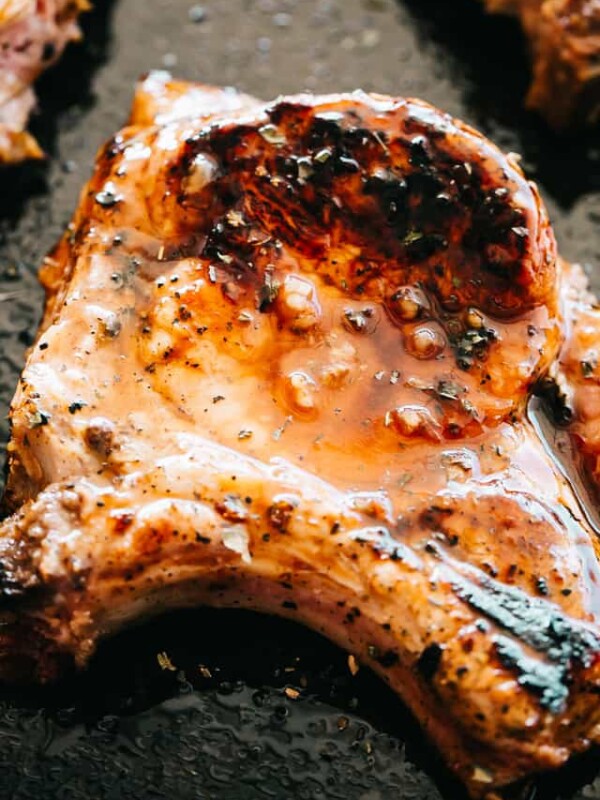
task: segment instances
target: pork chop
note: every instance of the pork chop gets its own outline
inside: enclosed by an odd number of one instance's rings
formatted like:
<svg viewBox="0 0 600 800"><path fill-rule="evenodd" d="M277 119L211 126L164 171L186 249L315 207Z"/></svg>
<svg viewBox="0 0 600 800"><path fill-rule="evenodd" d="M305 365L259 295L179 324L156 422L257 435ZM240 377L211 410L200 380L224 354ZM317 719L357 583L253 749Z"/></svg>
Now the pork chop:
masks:
<svg viewBox="0 0 600 800"><path fill-rule="evenodd" d="M32 158L39 158L43 155L37 142L25 129L30 115L35 105L35 96L32 85L42 72L57 60L68 43L79 38L77 19L80 12L90 7L88 0L0 0L0 163L13 163Z"/></svg>
<svg viewBox="0 0 600 800"><path fill-rule="evenodd" d="M571 334L570 316L592 315L587 330L600 339L600 325L580 274L561 263L543 203L516 163L474 130L422 102L362 93L285 97L269 104L229 91L174 81L156 72L139 85L130 123L103 148L72 223L40 271L48 295L45 314L12 405L6 504L12 514L0 527L0 674L6 679L52 680L71 664L84 667L100 639L128 623L170 608L194 605L241 606L290 617L322 632L378 672L405 701L474 797L559 764L600 738L600 576L596 533L526 410L537 386L566 410L566 398L598 386L597 367L576 370L582 338ZM576 432L591 455L599 448L598 405L583 399L587 431Z"/></svg>
<svg viewBox="0 0 600 800"><path fill-rule="evenodd" d="M572 125L579 126L598 123L600 112L600 0L483 0L490 11L513 14L519 18L529 42L533 64L533 82L529 92L527 102L530 107L542 113L553 127L560 130Z"/></svg>

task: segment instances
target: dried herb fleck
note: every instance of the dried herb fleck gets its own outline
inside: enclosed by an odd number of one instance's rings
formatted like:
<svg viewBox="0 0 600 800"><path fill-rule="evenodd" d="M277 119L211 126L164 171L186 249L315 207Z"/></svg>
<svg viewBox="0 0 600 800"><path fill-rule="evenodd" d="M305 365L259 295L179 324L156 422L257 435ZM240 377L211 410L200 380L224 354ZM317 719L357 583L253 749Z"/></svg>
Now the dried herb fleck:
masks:
<svg viewBox="0 0 600 800"><path fill-rule="evenodd" d="M26 416L27 425L29 429L33 429L44 426L48 424L51 418L51 416L47 413L38 409L27 413Z"/></svg>
<svg viewBox="0 0 600 800"><path fill-rule="evenodd" d="M157 661L161 669L171 671L176 671L176 667L175 667L167 653L165 651L157 653Z"/></svg>
<svg viewBox="0 0 600 800"><path fill-rule="evenodd" d="M111 208L123 199L117 192L114 186L111 182L108 182L103 189L95 195L95 199L98 204L105 208Z"/></svg>
<svg viewBox="0 0 600 800"><path fill-rule="evenodd" d="M592 376L597 366L597 362L596 359L589 359L580 362L582 363L580 364L583 377L588 378Z"/></svg>
<svg viewBox="0 0 600 800"><path fill-rule="evenodd" d="M359 333L363 333L368 330L369 320L374 316L374 309L370 307L367 307L363 309L353 309L349 308L344 310L344 319L347 326L353 331Z"/></svg>
<svg viewBox="0 0 600 800"><path fill-rule="evenodd" d="M456 382L449 380L440 380L437 385L436 389L434 390L437 397L443 400L452 401L459 400L461 395L465 392L465 388Z"/></svg>
<svg viewBox="0 0 600 800"><path fill-rule="evenodd" d="M276 299L278 295L280 284L274 276L272 272L267 271L264 278L264 282L259 291L258 306L258 310L263 314Z"/></svg>
<svg viewBox="0 0 600 800"><path fill-rule="evenodd" d="M279 146L286 144L286 135L278 129L274 124L266 124L259 129L259 133L265 141L272 145Z"/></svg>
<svg viewBox="0 0 600 800"><path fill-rule="evenodd" d="M480 361L484 359L490 346L497 338L497 334L494 329L482 327L474 327L450 336L450 341L455 353L458 366L462 369L467 370L472 367L476 360Z"/></svg>

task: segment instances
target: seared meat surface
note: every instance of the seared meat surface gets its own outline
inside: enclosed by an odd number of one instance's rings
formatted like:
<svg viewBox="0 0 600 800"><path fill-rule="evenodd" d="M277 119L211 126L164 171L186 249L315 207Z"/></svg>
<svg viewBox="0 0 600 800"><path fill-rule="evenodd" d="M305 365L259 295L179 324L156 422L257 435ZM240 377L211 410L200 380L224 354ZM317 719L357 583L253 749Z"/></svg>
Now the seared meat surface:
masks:
<svg viewBox="0 0 600 800"><path fill-rule="evenodd" d="M41 72L56 61L69 41L77 39L79 34L76 22L80 12L90 7L87 0L0 0L0 164L17 162L31 158L39 158L42 154L36 141L25 129L31 112L35 105L35 96L32 85Z"/></svg>
<svg viewBox="0 0 600 800"><path fill-rule="evenodd" d="M489 11L513 14L519 18L529 42L533 65L533 82L528 95L528 105L542 113L554 128L563 129L571 125L579 126L597 123L600 115L600 0L484 0Z"/></svg>
<svg viewBox="0 0 600 800"><path fill-rule="evenodd" d="M291 617L321 631L373 668L401 695L475 797L562 762L600 737L600 574L595 531L526 412L533 390L542 385L556 403L579 397L575 433L589 459L599 446L591 387L597 388L596 370L574 366L593 345L568 320L590 316L585 330L599 338L600 332L581 275L561 264L543 204L516 164L474 130L421 102L360 93L322 97L301 95L266 104L229 91L175 82L163 73L150 75L138 89L130 124L103 148L72 224L40 272L48 296L45 315L13 402L6 505L13 514L0 527L0 672L5 679L51 680L70 663L85 665L99 638L142 616L189 605L242 606Z"/></svg>

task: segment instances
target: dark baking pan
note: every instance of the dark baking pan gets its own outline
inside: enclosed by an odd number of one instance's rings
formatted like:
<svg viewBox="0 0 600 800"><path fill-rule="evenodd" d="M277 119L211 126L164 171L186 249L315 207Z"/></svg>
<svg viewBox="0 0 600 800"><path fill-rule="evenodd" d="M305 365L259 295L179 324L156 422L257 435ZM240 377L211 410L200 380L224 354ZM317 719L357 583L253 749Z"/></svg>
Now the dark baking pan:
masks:
<svg viewBox="0 0 600 800"><path fill-rule="evenodd" d="M40 313L42 296L35 279L36 266L68 221L96 149L126 119L135 77L151 68L168 68L180 76L236 86L265 98L306 88L321 91L361 88L422 97L479 126L504 148L522 153L527 172L539 182L551 211L564 256L586 263L600 288L600 148L598 134L568 139L556 138L520 107L527 81L527 61L519 28L509 20L485 18L475 0L210 0L198 5L189 0L96 0L97 8L84 22L86 36L40 84L40 112L33 127L50 157L48 163L6 170L0 176L0 395L3 418ZM352 677L344 654L319 637L292 624L244 613L200 611L173 615L128 632L104 645L88 673L63 686L0 695L0 795L1 799L152 800L279 798L366 800L462 800L461 790L449 777L400 703L365 669ZM559 774L518 790L521 800L600 798L600 780L595 780L599 754L594 752Z"/></svg>

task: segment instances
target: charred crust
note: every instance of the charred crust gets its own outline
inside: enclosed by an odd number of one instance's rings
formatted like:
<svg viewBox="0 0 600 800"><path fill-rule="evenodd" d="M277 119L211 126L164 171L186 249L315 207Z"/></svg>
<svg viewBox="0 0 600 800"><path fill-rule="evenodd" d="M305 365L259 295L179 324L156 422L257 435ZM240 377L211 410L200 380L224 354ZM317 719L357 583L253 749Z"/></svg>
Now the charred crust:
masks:
<svg viewBox="0 0 600 800"><path fill-rule="evenodd" d="M124 512L114 516L114 532L118 534L124 533L132 524L134 520L134 516L132 513Z"/></svg>
<svg viewBox="0 0 600 800"><path fill-rule="evenodd" d="M372 657L377 663L385 669L389 669L395 666L399 661L399 655L393 650L389 649L382 652L376 651Z"/></svg>
<svg viewBox="0 0 600 800"><path fill-rule="evenodd" d="M539 397L544 405L553 421L558 425L566 426L572 422L574 417L574 411L571 398L565 388L553 376L546 376L538 381L534 388L534 394Z"/></svg>
<svg viewBox="0 0 600 800"><path fill-rule="evenodd" d="M435 676L440 666L443 653L441 646L436 643L432 643L425 648L420 655L416 665L416 669L425 681L431 682Z"/></svg>
<svg viewBox="0 0 600 800"><path fill-rule="evenodd" d="M497 636L494 643L495 652L501 664L515 673L520 686L538 697L541 705L552 713L560 713L563 709L569 693L569 674L563 665L542 662L526 655L520 645L507 637Z"/></svg>
<svg viewBox="0 0 600 800"><path fill-rule="evenodd" d="M173 195L186 197L178 187L199 153L207 153L219 163L207 194L185 198L186 205L204 209L198 218L208 234L202 255L207 258L228 257L231 274L260 288L265 259L257 258L257 239L268 248L277 240L314 258L326 259L328 237L358 247L361 254L339 274L333 266L324 265L324 275L356 298L383 279L397 285L421 283L450 316L473 304L498 317L514 318L542 302L549 282L540 274L554 271L552 260L547 264L535 263L535 229L530 229L527 211L517 204L516 193L524 189L522 178L507 161L497 172L482 158L465 160L466 137L459 125L443 114L431 115L407 102L390 111L378 127L373 128L369 103L357 101L338 113L284 100L266 110L270 124L217 125L187 142L168 180ZM470 360L482 358L494 338L493 331L463 332L454 344L463 368L470 366ZM227 213L241 214L244 225L227 225ZM261 297L260 306L268 307L268 298ZM266 262L277 260L272 251Z"/></svg>
<svg viewBox="0 0 600 800"><path fill-rule="evenodd" d="M271 526L282 533L286 532L292 519L295 510L298 504L297 500L290 498L279 498L272 503L267 510L267 517Z"/></svg>
<svg viewBox="0 0 600 800"><path fill-rule="evenodd" d="M434 531L443 530L444 522L455 513L453 509L432 504L432 505L422 511L419 517L419 524L423 529Z"/></svg>
<svg viewBox="0 0 600 800"><path fill-rule="evenodd" d="M90 422L85 431L84 438L86 443L90 449L103 458L108 458L112 453L115 448L115 433L113 424L108 420L97 419Z"/></svg>
<svg viewBox="0 0 600 800"><path fill-rule="evenodd" d="M21 529L24 523L22 512L11 519L8 523L12 528L11 532L6 531L3 538L0 542L0 612L12 604L13 600L24 600L38 594L43 584L34 563L32 546L28 536L21 536Z"/></svg>
<svg viewBox="0 0 600 800"><path fill-rule="evenodd" d="M502 664L516 672L520 686L536 695L543 706L554 712L561 710L567 698L574 668L589 668L600 655L600 639L595 632L581 623L563 614L558 607L547 601L529 596L518 588L503 584L491 578L482 577L477 584L457 575L452 582L453 589L458 597L506 633L495 638L495 651ZM525 648L531 648L542 657L543 661L526 655Z"/></svg>
<svg viewBox="0 0 600 800"><path fill-rule="evenodd" d="M0 611L0 680L15 685L24 685L32 682L47 683L54 681L60 676L68 675L74 666L73 655L60 647L52 637L51 631L43 621L20 614L18 619L9 612Z"/></svg>
<svg viewBox="0 0 600 800"><path fill-rule="evenodd" d="M534 598L517 588L483 576L477 584L456 575L453 579L453 587L458 597L506 631L549 659L558 663L576 663L587 668L600 650L600 637L583 624L566 616L553 604L540 598Z"/></svg>
<svg viewBox="0 0 600 800"><path fill-rule="evenodd" d="M387 527L381 526L381 527L357 529L351 533L351 537L360 547L368 547L372 553L381 558L388 558L392 561L403 561L409 554L407 546L396 539L392 533Z"/></svg>

